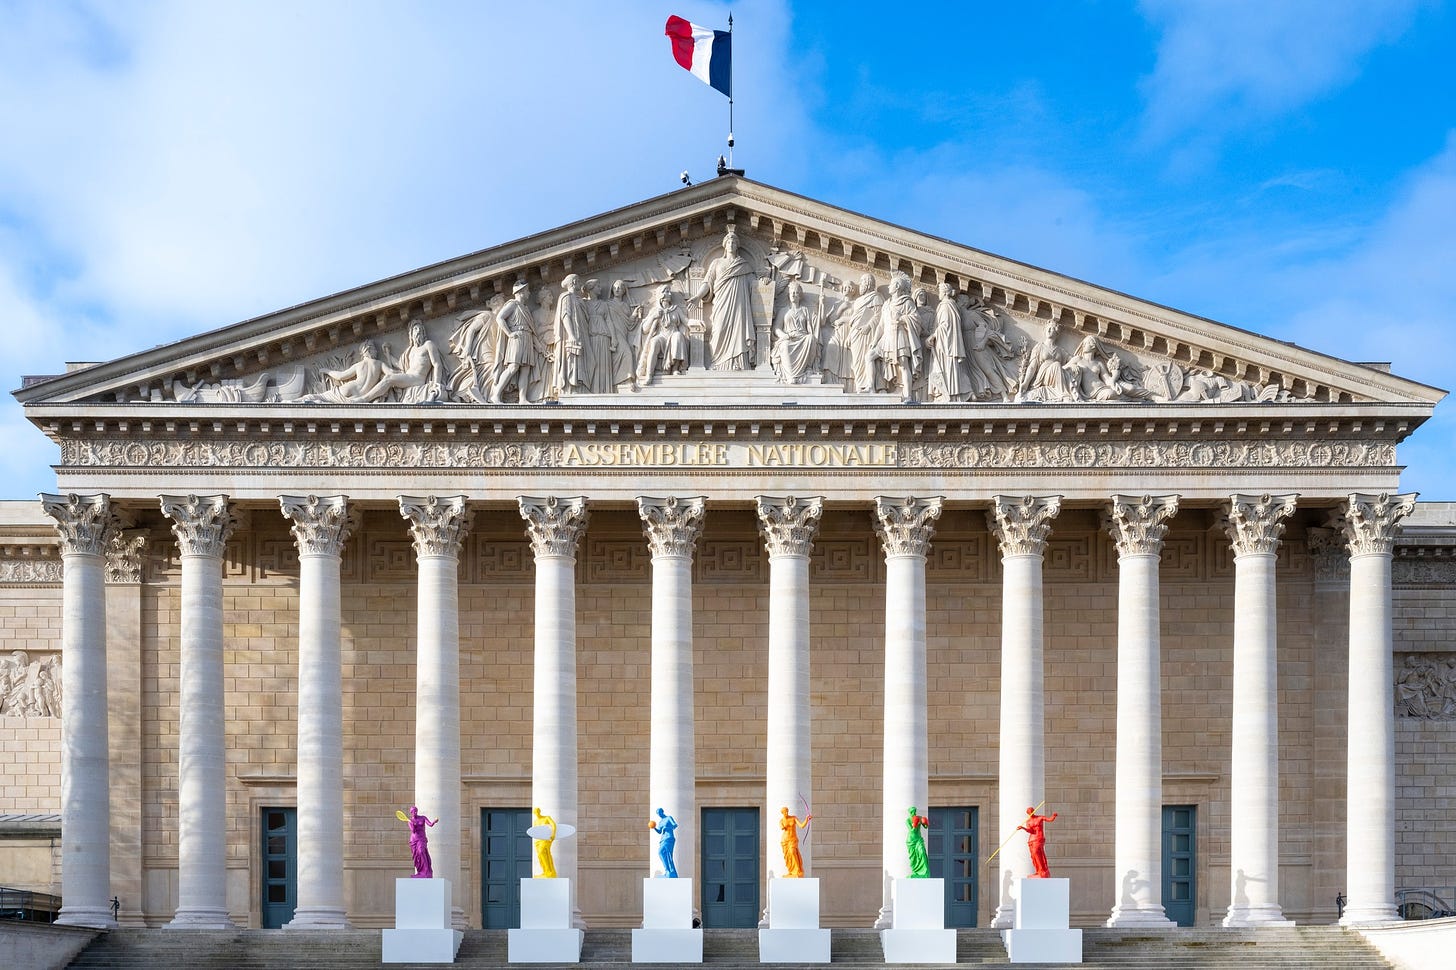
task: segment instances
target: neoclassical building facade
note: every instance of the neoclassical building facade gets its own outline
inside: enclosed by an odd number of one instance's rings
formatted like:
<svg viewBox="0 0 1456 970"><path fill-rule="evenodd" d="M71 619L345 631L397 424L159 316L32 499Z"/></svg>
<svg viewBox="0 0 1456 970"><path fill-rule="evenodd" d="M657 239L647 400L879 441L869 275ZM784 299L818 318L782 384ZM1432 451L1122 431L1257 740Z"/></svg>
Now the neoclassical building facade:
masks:
<svg viewBox="0 0 1456 970"><path fill-rule="evenodd" d="M1401 492L1397 449L1445 395L1430 387L729 176L577 223L119 360L29 379L16 394L33 424L60 446L55 493L0 507L0 610L7 619L0 814L60 814L59 866L22 861L30 843L0 838L0 861L63 895L62 919L79 923L144 925L389 926L394 878L411 871L401 807L427 813L436 874L451 879L459 925L512 926L515 880L532 865L522 823L535 805L578 831L555 848L585 926L636 926L656 808L678 818L678 870L693 879L706 925L755 925L781 865L780 811L814 816L804 839L804 868L822 880L825 925L882 925L890 916L889 878L907 874L905 814L926 809L952 924L1009 926L1016 883L1032 866L1015 828L1030 806L1059 813L1048 831L1052 872L1072 879L1074 922L1124 926L1315 921L1394 919L1397 887L1455 881L1456 822L1442 817L1456 741L1456 653L1450 651L1456 511Z"/></svg>

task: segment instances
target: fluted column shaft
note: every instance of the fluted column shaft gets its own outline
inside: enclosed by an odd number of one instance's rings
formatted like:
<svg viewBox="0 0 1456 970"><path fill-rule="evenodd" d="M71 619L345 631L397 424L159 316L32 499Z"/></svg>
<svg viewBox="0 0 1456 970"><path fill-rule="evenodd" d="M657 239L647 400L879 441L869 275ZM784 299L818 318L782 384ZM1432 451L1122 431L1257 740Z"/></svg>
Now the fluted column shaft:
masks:
<svg viewBox="0 0 1456 970"><path fill-rule="evenodd" d="M227 909L225 861L226 847L225 708L223 652L222 563L226 542L235 526L225 494L208 496L161 496L162 511L172 520L181 555L181 626L178 818L178 908L169 926L179 928L226 928L232 926Z"/></svg>
<svg viewBox="0 0 1456 970"><path fill-rule="evenodd" d="M994 495L992 509L988 511L988 525L1001 547L1003 569L998 822L997 844L1010 839L1026 818L1026 808L1040 806L1044 797L1044 763L1043 564L1045 542L1060 507L1060 496L1015 498ZM1017 880L1032 875L1031 855L1018 846L1008 845L996 858L999 902L991 925L1001 928L1014 927Z"/></svg>
<svg viewBox="0 0 1456 970"><path fill-rule="evenodd" d="M580 536L585 532L588 516L585 498L521 497L517 500L534 552L536 569L532 773L532 804L561 824L579 827L575 593L575 555ZM552 857L558 876L572 880L573 918L581 924L575 900L578 863L578 837L555 840Z"/></svg>
<svg viewBox="0 0 1456 970"><path fill-rule="evenodd" d="M920 814L928 814L928 741L925 582L926 558L943 499L875 498L875 524L886 558L885 664L882 805L882 907L875 924L878 929L894 926L892 880L911 874L906 843L908 815L912 807Z"/></svg>
<svg viewBox="0 0 1456 970"><path fill-rule="evenodd" d="M62 845L62 908L57 921L65 924L105 928L116 926L110 910L109 753L106 650L105 547L113 519L108 495L67 496L42 494L42 509L55 520L60 537L63 568L62 659L62 780L61 803Z"/></svg>
<svg viewBox="0 0 1456 970"><path fill-rule="evenodd" d="M692 556L702 527L705 505L703 497L641 498L636 499L652 556L652 589L649 811L654 815L659 808L678 821L674 860L679 877L692 878L696 873L697 833L692 615ZM655 843L649 849L649 872L661 871Z"/></svg>
<svg viewBox="0 0 1456 970"><path fill-rule="evenodd" d="M1397 523L1414 509L1416 495L1369 495L1351 494L1342 525L1350 552L1350 630L1347 834L1347 901L1341 924L1393 921L1397 918L1394 896L1395 761L1392 701L1393 661L1391 566Z"/></svg>
<svg viewBox="0 0 1456 970"><path fill-rule="evenodd" d="M415 802L421 814L439 818L438 824L428 830L429 848L435 877L449 880L452 888L452 924L459 929L467 924L459 902L465 894L461 881L461 792L459 667L459 604L458 579L460 548L472 519L464 495L442 498L400 496L400 508L409 525L417 557L418 579L415 762Z"/></svg>
<svg viewBox="0 0 1456 970"><path fill-rule="evenodd" d="M298 857L295 912L288 928L347 928L344 895L343 723L341 649L341 552L353 527L345 496L281 496L280 503L284 516L290 519L300 564L299 594L297 816Z"/></svg>
<svg viewBox="0 0 1456 970"><path fill-rule="evenodd" d="M1161 745L1159 561L1166 520L1177 511L1177 496L1137 497L1115 496L1106 524L1118 546L1119 568L1115 798L1115 868L1117 896L1107 926L1171 926L1161 902Z"/></svg>
<svg viewBox="0 0 1456 970"><path fill-rule="evenodd" d="M765 856L770 877L785 876L780 826L783 808L802 819L813 805L810 653L809 567L813 541L822 513L823 498L757 497L759 527L769 554L770 580L767 700L766 795L764 820ZM800 837L800 849L804 876L812 876L812 846Z"/></svg>
<svg viewBox="0 0 1456 970"><path fill-rule="evenodd" d="M1279 902L1279 789L1277 675L1276 553L1285 518L1294 512L1296 495L1232 496L1224 524L1234 552L1235 578L1231 770L1230 865L1232 886L1225 926L1288 925Z"/></svg>

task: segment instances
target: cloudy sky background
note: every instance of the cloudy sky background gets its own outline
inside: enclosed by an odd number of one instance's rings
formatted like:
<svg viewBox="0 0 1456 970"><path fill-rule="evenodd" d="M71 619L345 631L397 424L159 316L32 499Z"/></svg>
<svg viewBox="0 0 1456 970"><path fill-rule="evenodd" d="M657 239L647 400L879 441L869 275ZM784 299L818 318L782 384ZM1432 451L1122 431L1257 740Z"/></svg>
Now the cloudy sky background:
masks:
<svg viewBox="0 0 1456 970"><path fill-rule="evenodd" d="M1149 0L1133 3L891 5L750 0L734 4L737 163L758 181L1354 361L1389 361L1400 376L1456 389L1451 322L1456 310L1456 81L1448 57L1456 37L1456 4L1413 0ZM65 360L108 360L671 191L681 169L707 179L727 133L726 100L674 64L661 29L668 13L722 28L730 6L721 3L311 2L81 2L0 0L0 328L8 348L0 374L15 389L23 375L59 373ZM1404 486L1431 500L1456 500L1456 404L1447 401L1400 452ZM56 450L7 397L0 405L0 472L10 499L53 488Z"/></svg>

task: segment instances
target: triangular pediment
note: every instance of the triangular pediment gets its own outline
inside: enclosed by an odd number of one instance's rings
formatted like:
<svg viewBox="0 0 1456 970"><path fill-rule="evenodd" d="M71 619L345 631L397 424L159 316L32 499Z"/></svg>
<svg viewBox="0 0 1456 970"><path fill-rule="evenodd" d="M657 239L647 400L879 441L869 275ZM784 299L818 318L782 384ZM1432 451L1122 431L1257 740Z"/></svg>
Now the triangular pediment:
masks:
<svg viewBox="0 0 1456 970"><path fill-rule="evenodd" d="M318 406L362 405L381 410L429 403L494 409L557 399L562 405L815 403L827 406L914 403L948 406L1047 404L1084 406L1309 402L1435 405L1444 392L1365 366L1357 365L735 177L725 177L513 242L66 375L29 381L16 395L24 405ZM725 232L732 228L739 251L725 253Z"/></svg>

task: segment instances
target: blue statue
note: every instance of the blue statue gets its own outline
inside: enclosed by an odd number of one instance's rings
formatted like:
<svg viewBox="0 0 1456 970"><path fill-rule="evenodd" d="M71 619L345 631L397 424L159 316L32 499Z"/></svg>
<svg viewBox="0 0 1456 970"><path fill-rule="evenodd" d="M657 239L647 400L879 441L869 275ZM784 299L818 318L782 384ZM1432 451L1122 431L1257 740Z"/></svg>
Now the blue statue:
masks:
<svg viewBox="0 0 1456 970"><path fill-rule="evenodd" d="M675 819L664 811L660 806L656 811L658 818L649 823L649 827L655 830L659 837L658 854L663 866L665 878L677 878L678 875L673 858L675 843L675 831L678 825Z"/></svg>

